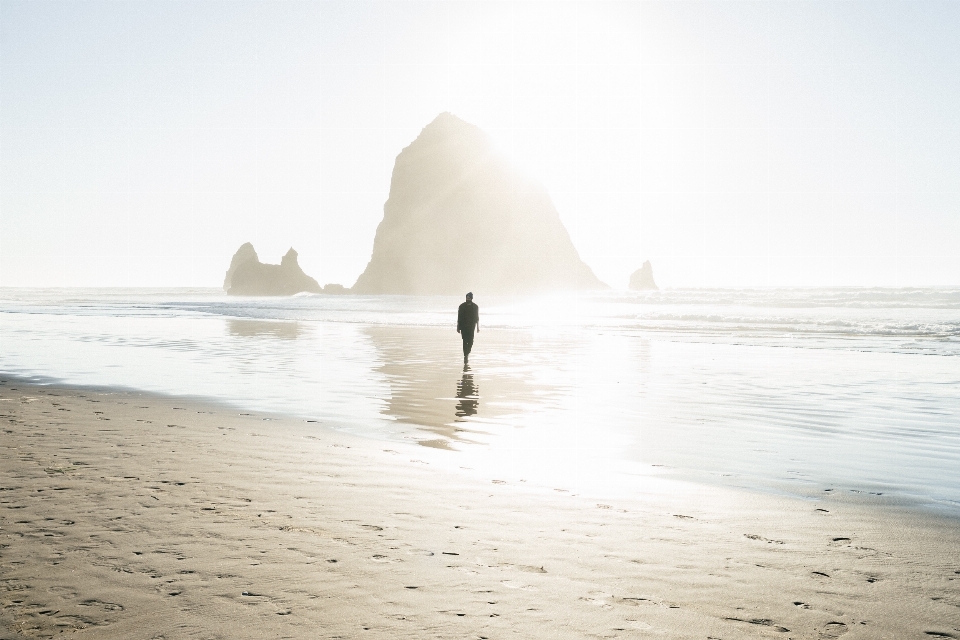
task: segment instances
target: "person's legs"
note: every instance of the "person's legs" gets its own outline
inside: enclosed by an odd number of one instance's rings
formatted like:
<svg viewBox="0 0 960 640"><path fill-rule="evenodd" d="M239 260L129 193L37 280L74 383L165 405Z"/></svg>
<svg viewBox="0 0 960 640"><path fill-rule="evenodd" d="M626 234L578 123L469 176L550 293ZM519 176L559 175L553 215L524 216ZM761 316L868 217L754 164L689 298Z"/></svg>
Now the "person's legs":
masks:
<svg viewBox="0 0 960 640"><path fill-rule="evenodd" d="M473 339L474 338L473 333L464 332L462 332L464 358L466 359L469 355L472 349Z"/></svg>

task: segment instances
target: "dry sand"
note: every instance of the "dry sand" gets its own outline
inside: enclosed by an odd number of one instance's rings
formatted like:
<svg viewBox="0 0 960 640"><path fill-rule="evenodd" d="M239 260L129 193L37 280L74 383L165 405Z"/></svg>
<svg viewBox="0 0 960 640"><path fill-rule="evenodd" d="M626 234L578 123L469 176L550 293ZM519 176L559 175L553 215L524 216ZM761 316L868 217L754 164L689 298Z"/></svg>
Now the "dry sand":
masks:
<svg viewBox="0 0 960 640"><path fill-rule="evenodd" d="M231 408L145 394L34 386L7 377L0 390L0 637L189 638L567 638L602 637L713 638L960 638L960 537L956 520L832 500L799 500L668 481L632 498L607 501L451 469L452 452L360 439L299 420L246 414Z"/></svg>

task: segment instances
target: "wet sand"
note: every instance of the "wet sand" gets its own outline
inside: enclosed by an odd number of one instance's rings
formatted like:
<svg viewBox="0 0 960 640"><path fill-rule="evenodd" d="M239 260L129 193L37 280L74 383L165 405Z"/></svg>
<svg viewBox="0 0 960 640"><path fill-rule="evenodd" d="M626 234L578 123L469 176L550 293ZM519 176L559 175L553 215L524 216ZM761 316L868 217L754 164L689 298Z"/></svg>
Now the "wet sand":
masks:
<svg viewBox="0 0 960 640"><path fill-rule="evenodd" d="M654 637L673 638L960 638L960 527L955 519L833 500L803 500L655 479L631 498L602 499L457 468L457 452L358 438L300 420L241 411L196 401L129 392L38 386L2 377L0 411L0 637L185 638L506 638Z"/></svg>

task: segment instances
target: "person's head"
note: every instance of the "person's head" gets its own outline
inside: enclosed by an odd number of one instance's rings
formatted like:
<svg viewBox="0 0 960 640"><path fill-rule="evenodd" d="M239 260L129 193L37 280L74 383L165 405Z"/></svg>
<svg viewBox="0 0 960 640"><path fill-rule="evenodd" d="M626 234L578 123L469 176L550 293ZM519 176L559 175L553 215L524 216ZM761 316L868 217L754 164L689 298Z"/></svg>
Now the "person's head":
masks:
<svg viewBox="0 0 960 640"><path fill-rule="evenodd" d="M468 302L473 300L473 294L472 292L468 292L466 295L466 301L468 301Z"/></svg>

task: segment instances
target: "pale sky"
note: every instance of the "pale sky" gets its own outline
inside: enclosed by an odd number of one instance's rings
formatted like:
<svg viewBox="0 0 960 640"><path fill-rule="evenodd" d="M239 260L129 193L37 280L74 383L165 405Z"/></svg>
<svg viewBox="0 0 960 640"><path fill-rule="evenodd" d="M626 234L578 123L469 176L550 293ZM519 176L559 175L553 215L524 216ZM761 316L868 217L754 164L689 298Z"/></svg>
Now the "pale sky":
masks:
<svg viewBox="0 0 960 640"><path fill-rule="evenodd" d="M0 286L219 286L234 250L251 240L263 261L276 262L293 245L306 272L321 281L352 285L368 261L396 155L440 112L449 111L487 131L508 159L546 186L583 259L610 285L623 289L631 272L649 258L660 286L960 285L960 1L570 2L28 2L0 0Z"/></svg>

